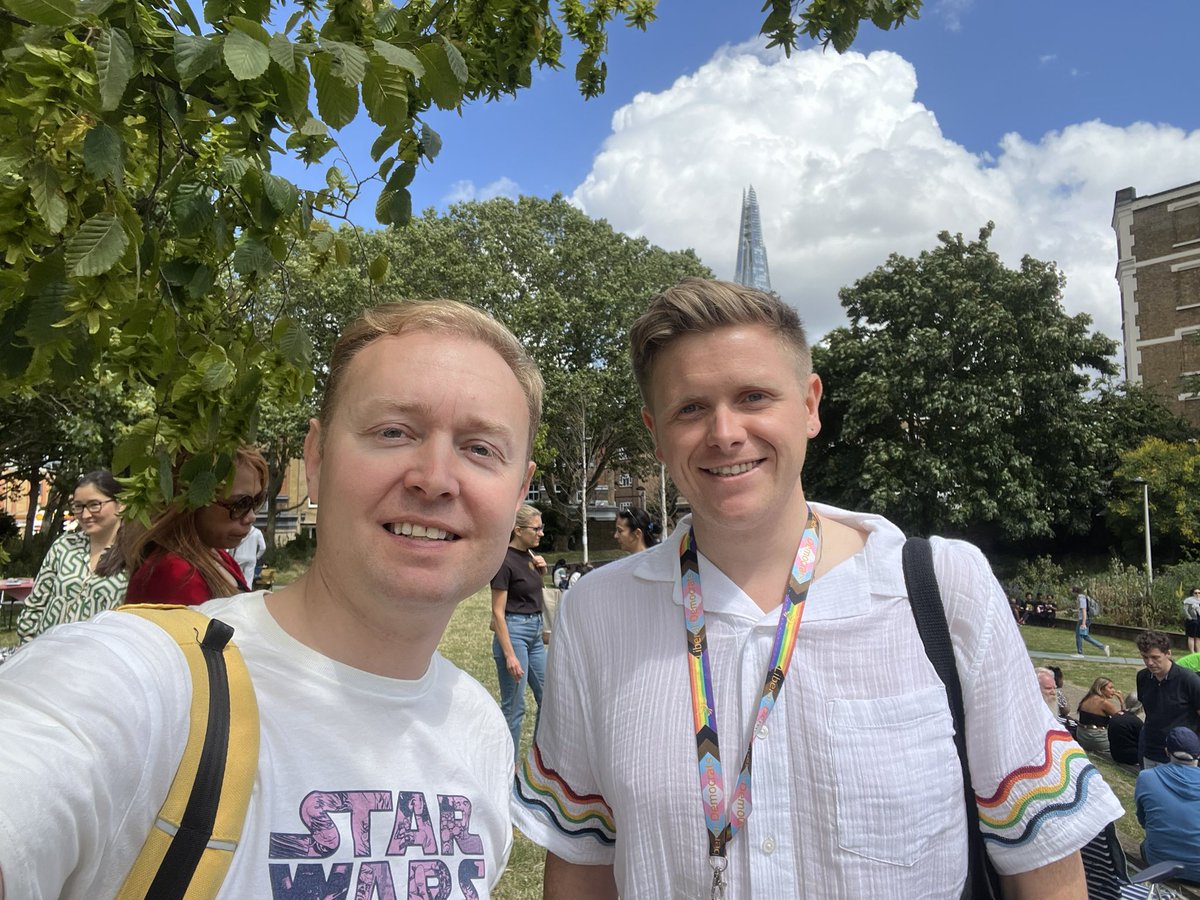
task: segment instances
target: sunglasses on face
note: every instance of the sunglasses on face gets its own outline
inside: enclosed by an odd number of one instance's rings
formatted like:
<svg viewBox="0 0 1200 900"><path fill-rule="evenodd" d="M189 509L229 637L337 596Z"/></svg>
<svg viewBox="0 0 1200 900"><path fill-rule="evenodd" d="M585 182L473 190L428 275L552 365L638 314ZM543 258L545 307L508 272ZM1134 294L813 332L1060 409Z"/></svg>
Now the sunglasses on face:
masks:
<svg viewBox="0 0 1200 900"><path fill-rule="evenodd" d="M82 503L76 502L69 503L69 508L73 515L79 516L85 510L93 516L98 514L106 503L115 503L116 501L112 498L104 500L93 500Z"/></svg>
<svg viewBox="0 0 1200 900"><path fill-rule="evenodd" d="M263 491L253 496L243 495L239 497L223 500L216 500L215 504L225 509L229 514L231 520L241 519L262 505L266 498L266 492Z"/></svg>

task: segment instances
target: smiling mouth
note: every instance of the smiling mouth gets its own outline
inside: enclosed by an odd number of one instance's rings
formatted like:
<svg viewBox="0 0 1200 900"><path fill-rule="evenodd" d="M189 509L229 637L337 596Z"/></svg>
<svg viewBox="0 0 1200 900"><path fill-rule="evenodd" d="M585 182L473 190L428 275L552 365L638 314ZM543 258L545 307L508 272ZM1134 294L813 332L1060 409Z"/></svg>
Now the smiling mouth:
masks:
<svg viewBox="0 0 1200 900"><path fill-rule="evenodd" d="M752 470L761 464L761 460L753 461L727 466L720 466L703 469L707 473L721 477L729 477L741 474Z"/></svg>
<svg viewBox="0 0 1200 900"><path fill-rule="evenodd" d="M435 527L409 523L390 523L384 526L391 534L433 541L452 541L460 539L458 535Z"/></svg>

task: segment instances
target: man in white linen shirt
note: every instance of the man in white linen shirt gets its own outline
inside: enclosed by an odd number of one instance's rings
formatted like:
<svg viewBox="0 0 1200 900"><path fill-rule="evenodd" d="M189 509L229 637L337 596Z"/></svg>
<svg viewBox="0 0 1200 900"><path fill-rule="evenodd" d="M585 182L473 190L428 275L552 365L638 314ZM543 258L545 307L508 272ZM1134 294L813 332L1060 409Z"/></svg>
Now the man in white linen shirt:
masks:
<svg viewBox="0 0 1200 900"><path fill-rule="evenodd" d="M458 602L485 585L499 566L533 470L531 449L540 414L542 382L535 365L506 329L477 309L451 301L389 304L369 310L342 335L333 352L324 402L304 445L309 494L320 506L317 549L309 572L282 590L214 600L199 609L231 625L255 689L260 715L260 753L249 808L220 898L360 896L488 896L504 868L513 841L509 805L514 750L504 719L486 690L435 652ZM191 684L180 647L153 623L114 610L88 622L54 628L0 667L0 895L23 900L115 897L153 825L180 760L188 730Z"/></svg>
<svg viewBox="0 0 1200 900"><path fill-rule="evenodd" d="M668 541L642 554L604 566L576 587L560 613L550 657L540 725L514 785L514 819L528 836L548 849L543 895L552 900L607 898L893 897L958 898L966 875L966 827L979 827L1008 896L1046 900L1087 896L1079 849L1123 811L1093 766L1044 705L1004 595L980 552L961 542L934 540L933 557L965 692L966 734L979 819L968 822L946 691L924 653L909 606L901 568L902 532L884 519L807 502L800 478L809 439L818 434L821 389L796 312L772 295L724 282L689 279L654 298L631 332L634 368L656 450L692 511ZM794 637L794 663L785 669Z"/></svg>

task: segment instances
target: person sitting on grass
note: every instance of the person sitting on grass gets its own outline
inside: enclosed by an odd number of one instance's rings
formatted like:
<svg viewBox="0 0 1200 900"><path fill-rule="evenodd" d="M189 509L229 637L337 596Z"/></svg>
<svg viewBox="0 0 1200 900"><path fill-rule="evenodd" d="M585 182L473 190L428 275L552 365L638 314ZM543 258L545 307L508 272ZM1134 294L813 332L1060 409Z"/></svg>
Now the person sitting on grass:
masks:
<svg viewBox="0 0 1200 900"><path fill-rule="evenodd" d="M1110 750L1107 728L1112 717L1122 710L1123 696L1109 677L1101 677L1096 679L1078 706L1078 717L1079 725L1076 736L1077 742L1087 751L1108 754Z"/></svg>
<svg viewBox="0 0 1200 900"><path fill-rule="evenodd" d="M1134 795L1137 819L1145 829L1145 839L1141 846L1143 858L1150 865L1168 860L1184 862L1185 867L1179 879L1200 884L1200 767L1200 737L1189 728L1180 726L1169 730L1164 749L1170 764L1143 771L1138 775Z"/></svg>
<svg viewBox="0 0 1200 900"><path fill-rule="evenodd" d="M1136 694L1131 692L1124 699L1124 709L1110 718L1107 729L1107 733L1110 755L1116 763L1140 768L1139 740L1143 725L1141 717L1143 707Z"/></svg>

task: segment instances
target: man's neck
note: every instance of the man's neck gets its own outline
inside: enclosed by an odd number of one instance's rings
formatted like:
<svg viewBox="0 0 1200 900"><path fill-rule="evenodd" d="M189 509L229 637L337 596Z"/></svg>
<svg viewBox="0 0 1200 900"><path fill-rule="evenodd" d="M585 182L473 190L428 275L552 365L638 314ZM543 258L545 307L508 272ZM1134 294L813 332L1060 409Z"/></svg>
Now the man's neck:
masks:
<svg viewBox="0 0 1200 900"><path fill-rule="evenodd" d="M376 597L358 596L356 606L345 592L335 594L315 567L291 585L266 597L267 609L279 626L293 638L324 656L351 667L385 677L415 681L425 674L453 612L453 606L438 605L418 608L381 603Z"/></svg>
<svg viewBox="0 0 1200 900"><path fill-rule="evenodd" d="M788 516L775 527L738 532L699 520L692 521L700 551L765 612L777 608L782 602L791 571L807 522L807 505L801 496L799 511ZM861 550L865 543L865 535L847 526L827 518L820 518L821 553L814 574L814 579Z"/></svg>

